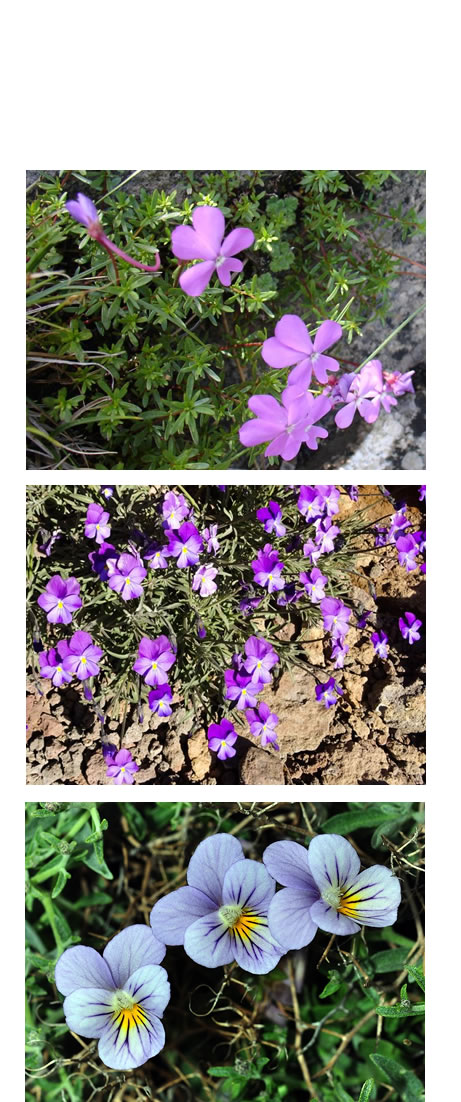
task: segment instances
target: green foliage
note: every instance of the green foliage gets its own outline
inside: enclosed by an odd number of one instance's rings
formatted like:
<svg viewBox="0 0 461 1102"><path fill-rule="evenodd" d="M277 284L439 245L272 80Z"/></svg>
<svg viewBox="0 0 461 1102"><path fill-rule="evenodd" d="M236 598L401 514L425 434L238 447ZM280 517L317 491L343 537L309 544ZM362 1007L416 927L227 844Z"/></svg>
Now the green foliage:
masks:
<svg viewBox="0 0 461 1102"><path fill-rule="evenodd" d="M180 200L176 192L141 190L138 197L124 192L120 175L97 172L68 172L41 179L27 210L28 416L29 463L33 467L81 467L82 462L101 469L222 469L241 461L258 466L258 454L240 447L237 429L248 416L247 400L254 391L280 394L285 384L279 373L268 372L260 356L261 345L283 312L299 313L315 328L324 317L340 320L348 342L371 317L386 317L388 288L401 262L380 244L379 231L384 221L379 209L379 192L393 172L281 172L273 194L275 173L222 172L201 176L185 173L186 197ZM245 270L225 289L215 278L201 298L188 298L177 284L178 268L170 246L171 230L178 224L189 224L193 207L201 203L219 205L231 226L250 225L255 235L254 248L245 253ZM119 262L117 279L109 256L65 211L64 201L79 188L97 201L107 235L142 263L150 263L159 248L162 264L160 274L153 276ZM403 236L423 231L414 211L397 210L390 215L401 227Z"/></svg>
<svg viewBox="0 0 461 1102"><path fill-rule="evenodd" d="M423 1102L423 1017L419 1013L389 1018L380 1014L384 1004L403 1002L417 1008L417 987L422 981L422 940L415 923L421 908L422 859L408 866L406 855L415 847L412 835L401 832L398 857L372 846L372 827L361 827L354 838L366 863L396 861L396 872L402 881L403 899L394 928L365 928L359 936L337 938L327 951L329 935L319 931L308 949L289 954L269 975L253 976L235 966L207 971L193 963L181 947L169 947L164 962L172 987L172 998L164 1016L167 1044L158 1057L132 1072L116 1072L100 1064L96 1042L75 1038L68 1030L53 979L56 960L66 946L82 942L101 951L112 936L130 923L146 922L155 899L184 883L188 860L199 842L214 831L230 831L244 842L247 856L260 860L265 846L282 837L306 844L337 813L347 813L345 806L332 804L118 803L105 804L26 804L26 858L27 890L26 1052L28 1100L34 1102L38 1091L43 1102L96 1102L97 1097L113 1102L119 1097L175 1102L191 1097L200 1102L287 1102L308 1096L303 1059L317 1102ZM68 876L56 900L50 896L58 871L42 877L58 855L64 857ZM287 961L291 961L299 1008L295 1014ZM49 889L45 906L43 884ZM342 1037L349 1039L340 1051ZM408 805L415 815L418 805Z"/></svg>

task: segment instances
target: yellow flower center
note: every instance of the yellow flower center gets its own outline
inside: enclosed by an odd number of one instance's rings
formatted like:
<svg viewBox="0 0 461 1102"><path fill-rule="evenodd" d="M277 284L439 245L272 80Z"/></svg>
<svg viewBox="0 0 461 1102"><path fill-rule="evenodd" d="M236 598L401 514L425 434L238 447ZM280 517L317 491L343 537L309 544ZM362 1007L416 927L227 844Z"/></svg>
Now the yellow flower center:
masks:
<svg viewBox="0 0 461 1102"><path fill-rule="evenodd" d="M63 608L63 603L64 602L60 601L58 603L58 608L61 609Z"/></svg>
<svg viewBox="0 0 461 1102"><path fill-rule="evenodd" d="M88 663L87 662L86 656L85 658L84 655L81 659L81 663L84 664Z"/></svg>
<svg viewBox="0 0 461 1102"><path fill-rule="evenodd" d="M62 668L59 665L56 672L60 672L59 673L63 672Z"/></svg>
<svg viewBox="0 0 461 1102"><path fill-rule="evenodd" d="M152 666L150 667L154 670L157 669L157 664L156 662L152 662Z"/></svg>
<svg viewBox="0 0 461 1102"><path fill-rule="evenodd" d="M125 584L128 585L132 584L131 583L129 576L128 578L127 576Z"/></svg>
<svg viewBox="0 0 461 1102"><path fill-rule="evenodd" d="M219 917L228 930L229 934L243 942L247 942L252 940L252 934L258 932L258 928L267 926L267 921L263 918L237 904L226 904L219 909Z"/></svg>

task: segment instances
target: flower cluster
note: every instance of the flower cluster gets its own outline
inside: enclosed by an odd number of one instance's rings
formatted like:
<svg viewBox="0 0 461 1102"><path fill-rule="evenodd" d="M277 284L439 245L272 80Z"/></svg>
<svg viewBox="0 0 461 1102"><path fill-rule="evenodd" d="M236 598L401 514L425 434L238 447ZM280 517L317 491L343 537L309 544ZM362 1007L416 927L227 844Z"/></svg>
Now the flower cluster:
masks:
<svg viewBox="0 0 461 1102"><path fill-rule="evenodd" d="M249 724L251 734L260 737L262 747L271 744L275 750L279 750L275 729L279 719L263 701L258 703L257 696L272 680L271 670L279 661L279 657L270 643L256 636L252 636L245 642L244 655L238 653L234 654L231 668L224 671L225 691L225 698L233 702L236 708L243 711ZM219 724L210 724L208 731L209 746L222 760L235 755L234 743L238 737L235 729L230 721L224 720Z"/></svg>
<svg viewBox="0 0 461 1102"><path fill-rule="evenodd" d="M151 689L148 698L149 708L160 716L166 717L171 715L172 711L170 703L173 695L171 687L168 681L168 672L176 660L176 651L165 635L161 635L153 640L146 637L142 637L138 650L138 656L133 666L133 670L142 676L145 682Z"/></svg>
<svg viewBox="0 0 461 1102"><path fill-rule="evenodd" d="M64 998L64 1016L70 1030L84 1037L97 1039L100 1060L110 1068L121 1070L135 1069L160 1052L166 1041L161 1018L171 996L166 969L161 966L168 945L183 946L186 953L196 964L209 969L236 963L246 972L257 975L269 973L289 950L302 948L312 941L318 929L341 936L357 933L362 926L385 927L395 922L401 897L400 884L389 868L375 865L360 872L360 860L354 847L340 835L317 835L307 848L286 839L267 846L260 861L246 857L241 842L230 833L218 833L202 840L192 855L187 870L187 884L159 899L152 908L149 926L137 924L125 928L106 943L102 956L90 946L74 945L62 952L55 966L55 983Z"/></svg>
<svg viewBox="0 0 461 1102"><path fill-rule="evenodd" d="M318 450L318 440L327 438L329 432L318 422L336 408L335 423L339 429L349 428L357 412L369 425L374 422L382 410L389 412L401 395L413 390L412 373L385 372L379 360L371 359L355 371L337 375L340 369L339 361L327 353L342 338L342 328L338 321L327 319L320 323L313 340L303 319L295 314L284 314L276 324L274 334L262 343L261 356L267 366L277 371L290 368L280 402L270 394L254 394L248 401L248 408L257 416L241 425L240 442L249 448L266 442L265 456L278 456L287 461L294 459L303 443L311 450ZM249 227L237 227L226 234L224 215L218 207L199 205L192 210L192 226L180 225L172 230L171 245L173 254L180 262L179 284L184 293L194 298L204 294L215 272L222 287L229 287L234 273L241 274L245 263L236 256L254 244L254 233ZM122 251L108 239L102 228L96 207L88 197L79 192L76 200L66 202L67 211L86 228L88 234L105 248L113 260L115 254L136 267L155 273L160 265L159 253L153 267L139 263ZM185 268L188 261L196 262Z"/></svg>

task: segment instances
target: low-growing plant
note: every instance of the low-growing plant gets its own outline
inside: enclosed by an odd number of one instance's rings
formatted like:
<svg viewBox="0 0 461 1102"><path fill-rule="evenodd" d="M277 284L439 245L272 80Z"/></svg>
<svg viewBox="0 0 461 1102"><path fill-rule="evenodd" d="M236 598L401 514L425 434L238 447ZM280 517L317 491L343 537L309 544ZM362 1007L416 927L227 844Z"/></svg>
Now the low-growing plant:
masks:
<svg viewBox="0 0 461 1102"><path fill-rule="evenodd" d="M380 230L389 218L401 229L402 240L424 229L414 210L380 212L380 192L394 172L321 172L184 174L186 197L180 200L175 190L126 194L120 174L67 172L39 179L27 209L28 376L28 459L31 467L88 467L120 469L193 469L267 465L253 445L268 441L269 464L293 457L303 444L313 449L328 430L311 425L346 401L346 413L338 411L336 425L346 429L355 408L369 423L413 386L410 373L402 377L389 362L373 359L393 336L383 329L383 339L362 364L353 359L353 339L368 319L386 316L389 288L402 266L402 258L381 244ZM262 399L269 399L278 432L242 428L250 410L259 412ZM295 315L297 328L275 364L269 354L280 337L287 336L285 318ZM337 358L328 357L329 370L320 371L315 358L343 335ZM314 369L314 385L305 369L299 378L300 350ZM266 371L266 366L298 365L288 381L280 371ZM304 320L316 334L312 349ZM274 440L286 426L290 440ZM412 319L399 319L396 332ZM67 198L81 187L79 200ZM340 367L345 373L338 379L332 373Z"/></svg>
<svg viewBox="0 0 461 1102"><path fill-rule="evenodd" d="M421 638L422 623L409 608L402 617L381 617L375 606L373 582L361 569L361 558L375 548L377 554L390 555L407 571L420 579L424 570L425 533L409 518L405 504L396 502L389 490L330 486L278 487L274 501L274 487L104 487L35 487L28 492L27 610L29 663L39 692L45 678L61 691L74 679L81 683L88 708L94 708L101 724L102 749L115 783L132 782L138 767L127 750L110 742L107 720L137 705L140 723L147 708L168 720L181 698L197 726L208 724L209 749L222 760L234 756L238 734L253 735L272 753L278 752L277 717L260 696L273 679L297 665L316 679L311 708L341 706L342 676L353 656L346 638L353 627L359 640L371 639L378 663L387 663L390 654L406 654ZM306 651L316 629L327 659L326 668L311 661ZM378 501L387 507L377 526L369 516ZM341 515L341 500L357 503L355 508Z"/></svg>
<svg viewBox="0 0 461 1102"><path fill-rule="evenodd" d="M151 1098L158 1102L197 1099L207 1102L270 1102L307 1097L323 1102L423 1102L424 1045L423 900L424 810L416 803L284 804L125 803L121 804L47 803L26 805L26 1100L75 1102ZM344 884L336 900L322 881L324 862L331 868L329 855L335 855L348 883L355 883L353 905ZM214 929L219 922L232 949L215 962L200 935L201 927ZM251 882L258 885L250 921L246 900L227 902ZM251 958L245 947L262 940L261 929L268 943L261 955ZM285 898L297 906L276 934ZM338 908L339 930L330 937L328 916ZM366 885L372 879L382 896L370 904ZM96 1002L102 1025L93 1026ZM283 886L294 875L297 889Z"/></svg>

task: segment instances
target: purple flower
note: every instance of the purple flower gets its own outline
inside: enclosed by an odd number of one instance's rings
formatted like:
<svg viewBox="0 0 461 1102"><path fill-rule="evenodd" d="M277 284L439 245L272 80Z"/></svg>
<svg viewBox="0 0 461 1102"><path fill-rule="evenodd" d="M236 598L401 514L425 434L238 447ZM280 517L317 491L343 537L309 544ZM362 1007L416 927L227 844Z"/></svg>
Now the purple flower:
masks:
<svg viewBox="0 0 461 1102"><path fill-rule="evenodd" d="M202 533L203 537L207 544L207 552L210 553L212 552L217 553L219 549L220 545L217 536L218 527L216 523L215 525L210 525L210 528L205 528Z"/></svg>
<svg viewBox="0 0 461 1102"><path fill-rule="evenodd" d="M241 710L255 706L257 702L257 698L256 693L261 690L259 682L255 683L250 676L246 676L233 670L225 670L224 677L226 687L225 698L235 701L237 708Z"/></svg>
<svg viewBox="0 0 461 1102"><path fill-rule="evenodd" d="M294 581L284 585L284 589L277 595L277 606L285 607L289 604L295 603L304 596L303 590L299 590L296 588L296 584Z"/></svg>
<svg viewBox="0 0 461 1102"><path fill-rule="evenodd" d="M116 559L118 554L114 546L110 543L102 542L97 549L89 553L88 558L92 566L93 572L97 573L101 581L107 581L109 574L107 563L109 558Z"/></svg>
<svg viewBox="0 0 461 1102"><path fill-rule="evenodd" d="M388 637L384 631L374 632L371 636L371 641L373 644L376 654L381 658L385 660L388 656Z"/></svg>
<svg viewBox="0 0 461 1102"><path fill-rule="evenodd" d="M297 843L286 841L273 843L264 851L263 860L270 874L285 887L275 895L269 909L269 927L274 937L288 949L299 949L311 942L318 927L330 933L346 935L358 932L361 925L383 927L395 923L401 896L400 883L388 867L373 866L360 872L360 860L353 846L340 835L330 834L314 836L307 851Z"/></svg>
<svg viewBox="0 0 461 1102"><path fill-rule="evenodd" d="M167 548L156 545L150 548L144 555L146 561L152 569L163 569L168 566L167 559L170 557L171 553Z"/></svg>
<svg viewBox="0 0 461 1102"><path fill-rule="evenodd" d="M320 495L318 487L306 486L301 486L297 503L297 507L308 523L322 516L324 507L324 502Z"/></svg>
<svg viewBox="0 0 461 1102"><path fill-rule="evenodd" d="M328 398L322 396L315 398L309 393L300 396L292 392L297 388L289 387L282 392L282 406L270 395L253 395L248 402L249 409L256 414L256 419L245 422L239 430L239 437L242 444L249 447L270 441L265 451L265 456L274 456L279 455L286 461L293 460L303 443L312 450L318 450L317 437L325 438L329 435L325 429L314 424L331 409L331 403Z"/></svg>
<svg viewBox="0 0 461 1102"><path fill-rule="evenodd" d="M154 266L150 266L140 263L118 248L105 234L99 220L97 209L92 201L82 193L77 193L77 200L70 200L65 203L66 208L73 218L84 225L89 236L103 245L110 254L115 253L131 265L144 271L155 272L160 268L160 258L157 252L156 262Z"/></svg>
<svg viewBox="0 0 461 1102"><path fill-rule="evenodd" d="M350 648L347 644L345 644L343 638L339 638L334 644L331 651L331 658L335 660L335 668L340 669L344 668L344 662Z"/></svg>
<svg viewBox="0 0 461 1102"><path fill-rule="evenodd" d="M205 627L202 620L197 616L196 625L197 635L200 640L205 639L207 634Z"/></svg>
<svg viewBox="0 0 461 1102"><path fill-rule="evenodd" d="M419 500L421 501L426 500L426 485L421 485L419 488Z"/></svg>
<svg viewBox="0 0 461 1102"><path fill-rule="evenodd" d="M363 610L360 614L356 614L357 623L356 625L358 629L363 629L366 625L368 618L372 615L372 611Z"/></svg>
<svg viewBox="0 0 461 1102"><path fill-rule="evenodd" d="M157 1054L165 1045L165 1033L160 1019L171 995L166 970L158 965L165 955L165 946L146 925L136 924L124 929L107 943L102 956L92 948L84 946L73 946L65 950L58 960L55 971L55 981L58 989L65 997L64 1012L68 1028L81 1036L99 1039L98 1050L100 1058L105 1065L122 1071L138 1067Z"/></svg>
<svg viewBox="0 0 461 1102"><path fill-rule="evenodd" d="M309 558L312 563L315 564L321 556L322 552L318 547L312 540L308 540L303 546L303 552L305 557Z"/></svg>
<svg viewBox="0 0 461 1102"><path fill-rule="evenodd" d="M144 636L139 643L138 656L133 666L133 670L141 675L149 686L165 685L168 681L167 672L175 662L176 656L169 640L165 635L161 635L153 640Z"/></svg>
<svg viewBox="0 0 461 1102"><path fill-rule="evenodd" d="M346 487L348 495L353 502L357 502L359 495L359 490L358 486L351 486Z"/></svg>
<svg viewBox="0 0 461 1102"><path fill-rule="evenodd" d="M107 765L113 765L117 751L117 746L108 742L102 742L102 751L104 760Z"/></svg>
<svg viewBox="0 0 461 1102"><path fill-rule="evenodd" d="M135 599L141 596L143 592L142 581L148 573L139 558L127 553L123 553L116 559L107 559L108 573L108 583L109 587L119 593L123 600Z"/></svg>
<svg viewBox="0 0 461 1102"><path fill-rule="evenodd" d="M101 544L105 542L106 538L110 536L111 528L107 523L110 518L110 514L104 511L103 506L93 503L88 506L85 529L85 536L88 538L95 538L97 543Z"/></svg>
<svg viewBox="0 0 461 1102"><path fill-rule="evenodd" d="M168 683L163 683L150 691L148 698L149 709L161 717L169 717L172 713L171 702L173 693L171 687Z"/></svg>
<svg viewBox="0 0 461 1102"><path fill-rule="evenodd" d="M182 494L177 494L173 491L169 491L164 498L162 509L162 515L167 524L170 529L178 529L184 521L190 510Z"/></svg>
<svg viewBox="0 0 461 1102"><path fill-rule="evenodd" d="M188 226L177 226L172 233L172 249L174 256L183 261L198 259L204 261L189 268L181 274L179 281L182 291L191 296L198 296L205 290L215 269L222 286L230 286L232 272L240 273L243 269L243 262L235 258L235 254L251 246L254 241L254 233L248 228L238 227L224 237L225 225L224 216L218 207L204 206L196 206L192 214L193 228Z"/></svg>
<svg viewBox="0 0 461 1102"><path fill-rule="evenodd" d="M339 340L342 334L342 327L337 323L327 319L320 325L313 342L305 324L297 315L286 314L280 319L275 328L275 336L264 341L261 352L262 357L269 366L280 369L295 365L288 378L289 384L309 388L312 372L320 383L328 382L328 372L337 371L339 367L337 360L322 354Z"/></svg>
<svg viewBox="0 0 461 1102"><path fill-rule="evenodd" d="M264 702L260 702L256 710L249 708L246 712L246 717L250 727L251 734L261 738L261 745L264 746L270 744L274 746L274 749L279 750L280 748L277 742L277 737L275 729L279 721L278 715L270 712L268 705Z"/></svg>
<svg viewBox="0 0 461 1102"><path fill-rule="evenodd" d="M320 569L316 567L308 573L304 572L300 573L299 578L303 584L313 604L320 603L325 597L324 587L328 581L327 576L323 575Z"/></svg>
<svg viewBox="0 0 461 1102"><path fill-rule="evenodd" d="M419 548L418 544L411 534L406 536L402 536L395 540L395 544L398 554L399 564L405 566L407 573L417 568L416 557L419 553Z"/></svg>
<svg viewBox="0 0 461 1102"><path fill-rule="evenodd" d="M91 635L84 631L77 631L72 636L69 642L67 654L63 658L63 668L71 673L76 675L79 680L84 680L91 677L98 676L100 667L98 663L103 654L103 650L94 644Z"/></svg>
<svg viewBox="0 0 461 1102"><path fill-rule="evenodd" d="M330 597L326 597L320 603L320 609L322 613L324 626L325 630L331 632L334 640L344 636L350 629L349 620L351 613L351 609L344 605L340 599Z"/></svg>
<svg viewBox="0 0 461 1102"><path fill-rule="evenodd" d="M62 534L61 529L56 529L51 533L45 529L40 529L40 534L45 543L38 545L38 549L48 557L50 556L55 542L56 542L61 538Z"/></svg>
<svg viewBox="0 0 461 1102"><path fill-rule="evenodd" d="M326 683L320 683L316 686L315 691L317 702L322 702L327 709L336 704L338 697L343 695L343 691L334 678L330 678Z"/></svg>
<svg viewBox="0 0 461 1102"><path fill-rule="evenodd" d="M218 572L216 569L208 565L201 565L194 574L192 585L192 589L195 591L199 591L201 597L205 597L209 596L217 590L217 585L213 580Z"/></svg>
<svg viewBox="0 0 461 1102"><path fill-rule="evenodd" d="M69 624L72 620L72 614L82 606L80 595L80 584L74 576L66 580L59 575L53 575L46 585L45 592L38 597L37 603L47 614L47 622Z"/></svg>
<svg viewBox="0 0 461 1102"><path fill-rule="evenodd" d="M275 590L279 590L284 588L284 581L281 577L281 573L284 568L284 564L278 561L278 553L275 549L274 551L268 543L263 551L259 549L257 559L253 560L251 564L254 574L254 579L255 583L267 588L269 593Z"/></svg>
<svg viewBox="0 0 461 1102"><path fill-rule="evenodd" d="M331 517L339 512L339 504L340 492L338 488L334 486L320 486L315 488L323 505L323 509L327 517Z"/></svg>
<svg viewBox="0 0 461 1102"><path fill-rule="evenodd" d="M203 545L202 539L195 525L190 522L184 522L176 532L167 530L166 533L169 543L168 551L170 555L176 558L178 567L183 568L196 564L199 560L199 555Z"/></svg>
<svg viewBox="0 0 461 1102"><path fill-rule="evenodd" d="M66 640L61 640L57 645L57 649L51 649L48 651L42 651L38 656L40 667L40 676L43 678L50 678L54 686L59 687L63 684L69 683L72 679L72 673L65 669L63 665L63 659L67 655L69 648Z"/></svg>
<svg viewBox="0 0 461 1102"><path fill-rule="evenodd" d="M331 553L335 548L335 539L340 533L340 528L332 523L330 517L325 517L324 519L317 521L316 528L315 542L319 549L320 554Z"/></svg>
<svg viewBox="0 0 461 1102"><path fill-rule="evenodd" d="M106 776L112 780L112 783L119 785L124 784L134 784L134 773L138 771L139 767L136 762L132 760L131 752L126 749L121 749L115 755L108 765L106 772Z"/></svg>
<svg viewBox="0 0 461 1102"><path fill-rule="evenodd" d="M270 644L264 640L255 636L251 636L245 643L245 653L246 657L243 663L243 668L246 673L249 674L253 683L257 681L267 684L273 680L270 671L279 661L279 657Z"/></svg>
<svg viewBox="0 0 461 1102"><path fill-rule="evenodd" d="M421 638L419 631L419 629L422 625L422 621L418 620L414 614L408 611L404 613L405 620L402 616L399 620L399 626L402 636L411 644L417 641Z"/></svg>
<svg viewBox="0 0 461 1102"><path fill-rule="evenodd" d="M114 491L114 487L105 485L106 486L101 486L100 490L101 494L106 500L110 500L113 495Z"/></svg>
<svg viewBox="0 0 461 1102"><path fill-rule="evenodd" d="M232 723L228 719L224 719L218 724L210 724L207 733L209 749L217 753L217 757L222 761L235 756L236 752L233 748L238 736Z"/></svg>
<svg viewBox="0 0 461 1102"><path fill-rule="evenodd" d="M388 410L391 405L396 405L396 399L388 396L383 396L384 388L381 363L377 360L372 360L361 369L360 374L343 376L338 385L342 392L342 396L346 404L335 416L335 422L339 428L344 429L351 424L356 412L368 423L373 423L378 417L381 403Z"/></svg>
<svg viewBox="0 0 461 1102"><path fill-rule="evenodd" d="M414 393L414 388L412 382L412 376L414 375L414 371L410 371L404 374L397 371L392 373L386 372L383 373L386 389L387 390L397 397L399 397L408 392Z"/></svg>
<svg viewBox="0 0 461 1102"><path fill-rule="evenodd" d="M186 952L192 960L203 966L213 968L231 963L235 960L246 971L256 974L265 974L275 967L283 952L268 929L267 912L275 890L275 882L261 863L244 857L242 844L230 834L219 833L205 839L198 846L189 863L187 875L188 886L177 889L155 904L151 913L151 924L154 932L166 939L167 944L183 944Z"/></svg>
<svg viewBox="0 0 461 1102"><path fill-rule="evenodd" d="M286 528L281 521L282 515L282 511L280 505L274 501L270 501L268 507L264 507L257 510L257 518L264 526L265 531L269 533L274 532L279 537L283 537L286 532Z"/></svg>
<svg viewBox="0 0 461 1102"><path fill-rule="evenodd" d="M241 588L244 593L243 597L239 603L239 609L243 614L245 616L249 616L253 610L257 608L263 599L263 597L255 595L255 591L249 586L244 583L241 583Z"/></svg>

